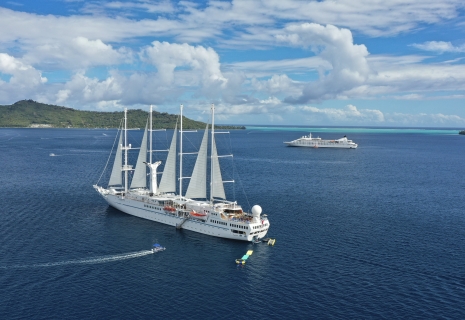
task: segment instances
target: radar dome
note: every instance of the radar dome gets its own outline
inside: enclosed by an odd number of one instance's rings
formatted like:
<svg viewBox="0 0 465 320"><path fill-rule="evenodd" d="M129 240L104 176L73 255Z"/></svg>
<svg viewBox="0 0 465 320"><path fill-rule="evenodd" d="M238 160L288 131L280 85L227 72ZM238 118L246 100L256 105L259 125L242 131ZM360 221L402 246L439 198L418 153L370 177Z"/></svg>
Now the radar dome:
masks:
<svg viewBox="0 0 465 320"><path fill-rule="evenodd" d="M258 205L254 205L252 208L253 217L254 216L260 216L260 215L262 212L262 208Z"/></svg>

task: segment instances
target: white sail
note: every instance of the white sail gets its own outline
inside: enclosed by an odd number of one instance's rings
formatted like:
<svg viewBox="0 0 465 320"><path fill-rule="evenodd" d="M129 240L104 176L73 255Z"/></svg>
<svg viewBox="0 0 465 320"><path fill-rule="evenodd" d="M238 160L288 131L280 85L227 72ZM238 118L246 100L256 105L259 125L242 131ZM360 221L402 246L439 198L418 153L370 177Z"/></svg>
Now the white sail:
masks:
<svg viewBox="0 0 465 320"><path fill-rule="evenodd" d="M112 170L108 186L117 185L122 185L122 132L120 132L120 135L116 154Z"/></svg>
<svg viewBox="0 0 465 320"><path fill-rule="evenodd" d="M147 125L146 125L138 157L134 173L133 178L131 182L130 188L146 188L147 184L146 182L147 172L145 163L147 159Z"/></svg>
<svg viewBox="0 0 465 320"><path fill-rule="evenodd" d="M222 199L226 199L223 183L220 167L214 135L212 135L212 157L211 161L212 169L212 191L211 197L221 198Z"/></svg>
<svg viewBox="0 0 465 320"><path fill-rule="evenodd" d="M190 198L200 198L205 199L207 196L206 190L207 168L207 160L208 156L207 152L208 138L208 124L207 124L197 158L185 197Z"/></svg>
<svg viewBox="0 0 465 320"><path fill-rule="evenodd" d="M162 177L160 183L159 192L176 192L176 155L177 127L177 123L176 125L173 136L168 154L164 168Z"/></svg>

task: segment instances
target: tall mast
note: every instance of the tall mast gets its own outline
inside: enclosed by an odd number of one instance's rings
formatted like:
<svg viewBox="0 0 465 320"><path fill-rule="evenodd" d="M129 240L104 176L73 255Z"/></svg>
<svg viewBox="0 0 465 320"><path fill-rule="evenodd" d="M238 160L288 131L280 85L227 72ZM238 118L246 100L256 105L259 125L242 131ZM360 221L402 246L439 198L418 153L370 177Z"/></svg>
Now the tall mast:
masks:
<svg viewBox="0 0 465 320"><path fill-rule="evenodd" d="M182 157L183 147L182 143L183 139L182 140L183 134L183 122L182 124L183 116L183 104L181 104L180 107L180 154L179 152L180 158L180 163L179 172L180 170L179 177L179 193L180 201L182 198Z"/></svg>
<svg viewBox="0 0 465 320"><path fill-rule="evenodd" d="M125 193L127 192L128 188L128 172L127 168L128 162L128 157L127 138L127 108L124 108L124 148L125 152L124 157L125 157L124 161L125 175L125 190L124 188Z"/></svg>
<svg viewBox="0 0 465 320"><path fill-rule="evenodd" d="M152 105L150 105L150 113L149 118L150 124L149 126L150 130L150 134L149 145L150 143L149 150L149 163L151 166L152 162L152 124ZM152 170L150 170L150 187L151 193L153 189L152 173Z"/></svg>
<svg viewBox="0 0 465 320"><path fill-rule="evenodd" d="M152 105L150 105L150 114L149 118L150 124L150 136L149 157L149 162L151 165L152 161Z"/></svg>
<svg viewBox="0 0 465 320"><path fill-rule="evenodd" d="M211 121L212 125L211 130L211 146L210 150L211 152L210 161L211 173L210 178L211 176L210 183L210 202L213 204L213 159L213 151L214 131L214 104L212 104L211 107L211 114L212 118Z"/></svg>

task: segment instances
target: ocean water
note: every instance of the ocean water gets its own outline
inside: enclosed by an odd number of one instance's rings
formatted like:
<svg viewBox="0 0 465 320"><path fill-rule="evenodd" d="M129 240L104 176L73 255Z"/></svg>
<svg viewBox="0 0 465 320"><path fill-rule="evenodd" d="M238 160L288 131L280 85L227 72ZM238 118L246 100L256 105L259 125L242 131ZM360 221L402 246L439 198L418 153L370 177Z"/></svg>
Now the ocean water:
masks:
<svg viewBox="0 0 465 320"><path fill-rule="evenodd" d="M327 139L339 138L345 133L360 146L355 150L314 149L286 147L283 143L309 133L307 128L250 127L246 130L230 132L230 145L234 155L234 179L238 182L232 195L245 207L260 204L272 223L268 236L276 238L276 245L254 244L216 238L187 231L130 216L108 206L92 187L100 177L114 140L115 130L33 129L0 129L0 319L226 319L395 319L465 319L465 136L458 136L457 130L399 129L312 128L313 133ZM237 267L234 261L248 250L255 250L244 267ZM155 241L167 247L166 251L154 254L147 251ZM135 142L142 132L132 132Z"/></svg>

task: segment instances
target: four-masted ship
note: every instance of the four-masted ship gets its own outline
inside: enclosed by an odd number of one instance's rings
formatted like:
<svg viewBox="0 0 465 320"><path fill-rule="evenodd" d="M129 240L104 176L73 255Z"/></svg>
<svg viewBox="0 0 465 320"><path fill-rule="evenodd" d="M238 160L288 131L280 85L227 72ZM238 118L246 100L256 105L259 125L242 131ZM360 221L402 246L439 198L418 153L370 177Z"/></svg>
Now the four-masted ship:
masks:
<svg viewBox="0 0 465 320"><path fill-rule="evenodd" d="M181 104L180 117L180 125L179 152L177 148L177 123L175 129L159 184L157 178L158 174L157 169L162 163L161 161L152 162L152 106L150 110L148 124L145 129L137 161L134 168L128 162L128 151L133 148L127 141L127 109L125 109L123 123L119 136L119 140L113 167L107 187L94 185L95 190L113 207L128 214L192 231L217 237L247 241L253 241L265 237L270 226L267 215L263 214L260 206L256 205L252 207L251 213L245 212L237 202L227 201L223 183L232 181L223 181L220 166L215 140L214 119L214 108L212 104L211 131L206 127L198 153L191 177L182 177L182 161L183 157L182 142L183 131L182 124L182 115L183 107ZM207 198L208 137L211 132L210 145L210 178L209 197ZM190 179L186 192L183 195L183 179ZM179 172L177 177L176 171L177 151L179 155ZM133 172L131 181L129 181L129 171ZM177 178L180 183L176 191L176 182ZM149 135L149 144L146 140Z"/></svg>

